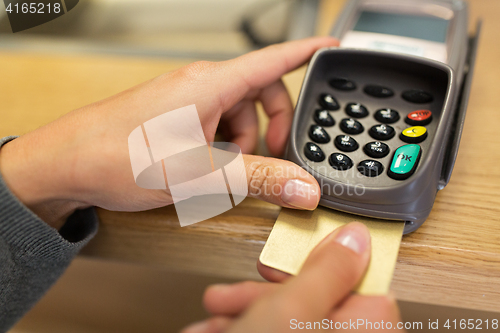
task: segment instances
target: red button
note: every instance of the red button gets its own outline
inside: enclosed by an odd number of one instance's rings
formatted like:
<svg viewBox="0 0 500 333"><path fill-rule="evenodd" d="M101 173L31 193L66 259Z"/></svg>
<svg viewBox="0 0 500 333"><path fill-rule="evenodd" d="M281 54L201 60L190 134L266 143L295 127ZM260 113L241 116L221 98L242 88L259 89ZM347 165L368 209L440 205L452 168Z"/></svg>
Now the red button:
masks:
<svg viewBox="0 0 500 333"><path fill-rule="evenodd" d="M429 124L431 122L432 118L432 112L429 110L417 110L408 114L408 115L405 120L407 124L414 125L420 125L420 126Z"/></svg>

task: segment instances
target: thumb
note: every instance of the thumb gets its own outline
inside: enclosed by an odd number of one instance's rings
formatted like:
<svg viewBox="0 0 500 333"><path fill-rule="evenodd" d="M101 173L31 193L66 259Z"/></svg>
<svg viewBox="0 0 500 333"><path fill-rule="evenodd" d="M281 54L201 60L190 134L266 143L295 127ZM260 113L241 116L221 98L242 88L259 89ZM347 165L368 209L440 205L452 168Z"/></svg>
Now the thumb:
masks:
<svg viewBox="0 0 500 333"><path fill-rule="evenodd" d="M290 304L299 304L303 307L296 317L292 318L302 317L300 321L314 321L319 318L323 318L351 292L361 279L370 261L371 249L370 233L366 226L358 222L354 222L337 229L316 246L307 259L300 272L295 278L291 278L285 285L283 293Z"/></svg>
<svg viewBox="0 0 500 333"><path fill-rule="evenodd" d="M319 202L320 196L320 188L316 180L313 176L297 165L291 162L279 159L250 155L243 155L246 170L248 186L248 196L256 198L285 207L292 208L312 210L316 208Z"/></svg>

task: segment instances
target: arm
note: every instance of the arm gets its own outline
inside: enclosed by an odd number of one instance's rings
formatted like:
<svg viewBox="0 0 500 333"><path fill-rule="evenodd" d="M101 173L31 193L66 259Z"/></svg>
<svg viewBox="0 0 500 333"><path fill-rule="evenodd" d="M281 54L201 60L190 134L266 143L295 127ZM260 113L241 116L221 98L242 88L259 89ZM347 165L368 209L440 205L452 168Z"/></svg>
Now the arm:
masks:
<svg viewBox="0 0 500 333"><path fill-rule="evenodd" d="M215 133L220 121L226 130L226 139L239 145L243 152L250 196L290 208L313 209L317 206L320 194L319 187L315 179L296 165L287 161L250 155L256 145L258 124L255 109L255 102L260 101L270 119L266 140L270 151L275 155L282 155L288 137L293 115L293 105L281 78L285 74L306 63L318 48L337 45L336 39L321 37L275 45L231 60L218 63L198 62L151 80L112 97L74 111L47 125L13 140L6 138L0 151L0 300L0 331L9 328L37 301L62 273L79 250L96 232L97 218L91 206L120 211L140 211L164 206L173 203L168 190L150 190L141 188L135 183L129 158L127 139L131 131L148 120L169 111L192 104L196 105L207 142L214 141ZM277 187L287 189L286 193L272 190Z"/></svg>
<svg viewBox="0 0 500 333"><path fill-rule="evenodd" d="M6 331L12 326L37 302L64 271L78 251L90 240L97 230L97 217L93 208L73 212L59 232L43 221L13 195L0 174L0 331ZM15 137L8 137L0 140L0 147L11 141ZM2 154L2 149L0 148L0 159Z"/></svg>

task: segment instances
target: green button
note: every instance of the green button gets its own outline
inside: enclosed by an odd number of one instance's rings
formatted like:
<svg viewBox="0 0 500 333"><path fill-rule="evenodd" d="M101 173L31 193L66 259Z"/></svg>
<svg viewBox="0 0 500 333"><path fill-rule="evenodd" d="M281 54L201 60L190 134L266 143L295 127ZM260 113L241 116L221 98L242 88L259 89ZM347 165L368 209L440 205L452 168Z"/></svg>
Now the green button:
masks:
<svg viewBox="0 0 500 333"><path fill-rule="evenodd" d="M390 167L388 171L388 175L392 178L398 180L402 180L406 179L411 176L414 172L418 164L420 157L421 153L421 149L419 145L413 144L408 144L398 148L395 153Z"/></svg>

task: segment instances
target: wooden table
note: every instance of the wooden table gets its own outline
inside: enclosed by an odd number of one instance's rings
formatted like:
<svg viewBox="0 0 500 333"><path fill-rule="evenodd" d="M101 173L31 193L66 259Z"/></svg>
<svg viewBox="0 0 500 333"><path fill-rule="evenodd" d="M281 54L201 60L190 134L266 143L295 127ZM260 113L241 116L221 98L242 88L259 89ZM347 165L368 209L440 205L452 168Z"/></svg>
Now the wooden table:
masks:
<svg viewBox="0 0 500 333"><path fill-rule="evenodd" d="M496 0L471 0L471 25L478 16L485 20L469 107L460 150L451 182L438 196L430 217L420 229L403 239L392 288L400 300L500 312L500 138L498 134L500 123L500 93L497 84L500 77L500 46L497 35L500 30L500 2ZM255 263L279 212L279 207L248 198L235 209L210 220L185 228L179 228L174 208L170 207L139 213L119 213L99 210L101 225L99 233L84 251L85 255L171 267L176 270L244 279L259 279ZM148 58L142 59L100 55L64 55L0 52L1 73L0 78L1 108L0 135L22 134L50 121L73 109L106 97L162 73L180 67L190 61L171 60ZM320 16L319 34L325 34L343 1L324 1ZM286 76L285 81L290 90L292 98L296 100L304 72L304 67Z"/></svg>

